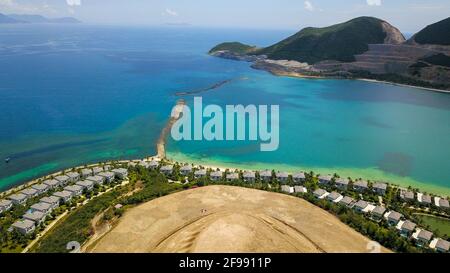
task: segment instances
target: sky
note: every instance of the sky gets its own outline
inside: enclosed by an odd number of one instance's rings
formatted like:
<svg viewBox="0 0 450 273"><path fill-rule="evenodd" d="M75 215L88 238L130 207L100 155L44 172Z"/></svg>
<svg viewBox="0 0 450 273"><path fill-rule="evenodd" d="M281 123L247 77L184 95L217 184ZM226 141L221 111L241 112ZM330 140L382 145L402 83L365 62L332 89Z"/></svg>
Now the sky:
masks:
<svg viewBox="0 0 450 273"><path fill-rule="evenodd" d="M0 13L40 14L50 17L72 16L86 23L97 24L132 25L146 25L179 24L203 27L254 28L267 29L300 29L307 26L320 27L342 22L360 16L374 16L385 20L397 27L404 33L414 33L434 22L450 17L450 0L306 0L161 0L0 0Z"/></svg>

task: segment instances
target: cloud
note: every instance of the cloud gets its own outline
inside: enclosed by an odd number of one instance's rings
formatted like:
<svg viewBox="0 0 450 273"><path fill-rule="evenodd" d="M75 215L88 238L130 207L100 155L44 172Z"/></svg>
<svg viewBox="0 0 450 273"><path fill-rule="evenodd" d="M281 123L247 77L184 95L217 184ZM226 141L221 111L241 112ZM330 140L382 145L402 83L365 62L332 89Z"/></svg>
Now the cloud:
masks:
<svg viewBox="0 0 450 273"><path fill-rule="evenodd" d="M314 11L315 9L314 4L313 6L312 2L308 1L304 1L304 8L308 11Z"/></svg>
<svg viewBox="0 0 450 273"><path fill-rule="evenodd" d="M366 0L368 5L371 6L381 6L382 4L382 0Z"/></svg>
<svg viewBox="0 0 450 273"><path fill-rule="evenodd" d="M81 6L82 2L81 4L81 0L66 0L67 5L72 6Z"/></svg>
<svg viewBox="0 0 450 273"><path fill-rule="evenodd" d="M164 11L163 15L167 15L175 17L178 16L178 13L175 11L168 8L166 8L165 13Z"/></svg>

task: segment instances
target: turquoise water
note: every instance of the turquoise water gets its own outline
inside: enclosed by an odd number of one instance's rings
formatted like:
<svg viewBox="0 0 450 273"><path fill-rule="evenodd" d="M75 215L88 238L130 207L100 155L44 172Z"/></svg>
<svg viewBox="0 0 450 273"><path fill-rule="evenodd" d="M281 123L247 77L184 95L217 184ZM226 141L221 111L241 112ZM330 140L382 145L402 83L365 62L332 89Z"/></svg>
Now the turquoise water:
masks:
<svg viewBox="0 0 450 273"><path fill-rule="evenodd" d="M2 112L0 116L0 158L12 157L10 164L0 163L0 189L4 189L59 169L111 159L137 158L155 154L155 143L177 98L173 93L204 88L222 80L239 79L219 88L202 94L204 103L227 104L280 104L280 148L276 152L266 153L260 152L258 142L168 142L169 157L179 160L258 169L275 167L288 170L313 170L323 173L337 172L354 177L388 180L393 183L419 186L435 192L450 192L450 96L423 90L357 81L337 80L311 80L272 76L268 73L251 69L247 63L209 57L206 53L213 45L223 41L241 41L262 46L267 45L290 34L284 31L269 31L186 28L138 28L83 26L0 26L0 104ZM188 104L192 102L192 97L187 97Z"/></svg>

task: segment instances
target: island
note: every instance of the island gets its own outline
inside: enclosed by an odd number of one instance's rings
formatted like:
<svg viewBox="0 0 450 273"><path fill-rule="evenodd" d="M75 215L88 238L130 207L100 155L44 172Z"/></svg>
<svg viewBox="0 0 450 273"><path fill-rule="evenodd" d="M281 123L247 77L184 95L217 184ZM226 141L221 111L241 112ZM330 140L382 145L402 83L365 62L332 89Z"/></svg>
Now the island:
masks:
<svg viewBox="0 0 450 273"><path fill-rule="evenodd" d="M0 13L0 24L41 24L45 23L50 24L75 24L82 23L77 19L72 17L52 18L48 18L40 15L30 14L10 14L6 15Z"/></svg>
<svg viewBox="0 0 450 273"><path fill-rule="evenodd" d="M387 22L377 18L369 17L360 17L343 23L321 28L308 27L280 42L270 46L262 48L237 42L228 42L217 45L209 51L210 55L223 58L252 62L252 68L266 70L276 75L300 77L324 77L374 80L398 84L402 84L426 88L438 91L450 91L450 41L450 17L444 20L428 26L407 40L399 30Z"/></svg>

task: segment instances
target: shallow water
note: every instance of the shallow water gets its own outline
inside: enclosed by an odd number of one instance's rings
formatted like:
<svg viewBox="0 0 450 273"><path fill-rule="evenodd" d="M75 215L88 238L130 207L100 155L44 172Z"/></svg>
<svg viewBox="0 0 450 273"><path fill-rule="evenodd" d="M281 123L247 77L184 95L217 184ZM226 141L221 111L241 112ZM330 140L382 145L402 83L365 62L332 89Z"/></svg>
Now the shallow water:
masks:
<svg viewBox="0 0 450 273"><path fill-rule="evenodd" d="M174 93L202 89L228 79L237 79L217 89L202 93L204 103L229 104L280 104L280 148L274 153L261 153L257 142L169 142L167 149L173 158L228 164L241 164L255 169L277 166L291 170L302 169L328 173L337 172L360 177L388 180L393 183L421 186L431 191L450 192L450 96L418 89L357 81L337 80L308 80L273 76L268 73L251 69L248 63L213 58L205 54L211 47L222 41L241 41L262 46L277 41L291 33L284 31L269 31L185 28L139 28L83 26L0 26L0 104L2 112L0 116L0 158L11 157L11 163L0 163L0 189L4 189L59 169L111 159L137 158L155 154L155 143L177 99ZM192 97L184 98L192 104Z"/></svg>

